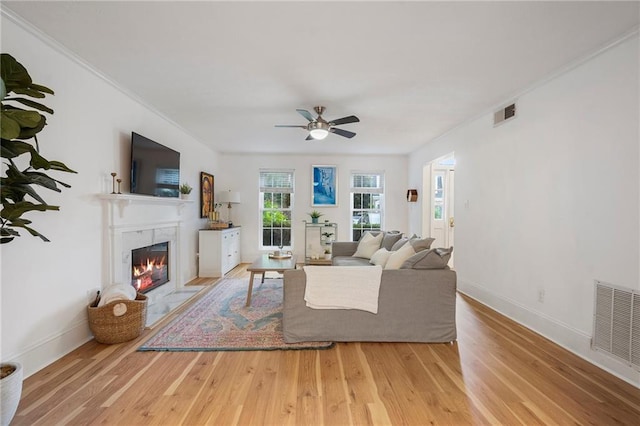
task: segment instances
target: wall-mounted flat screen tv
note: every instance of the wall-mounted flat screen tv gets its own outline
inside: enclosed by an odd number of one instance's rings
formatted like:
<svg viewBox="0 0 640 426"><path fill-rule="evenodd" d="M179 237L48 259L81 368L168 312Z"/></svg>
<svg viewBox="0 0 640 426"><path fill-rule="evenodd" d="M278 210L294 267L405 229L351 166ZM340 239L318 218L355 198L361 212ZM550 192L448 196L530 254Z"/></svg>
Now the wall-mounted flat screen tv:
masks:
<svg viewBox="0 0 640 426"><path fill-rule="evenodd" d="M132 131L131 144L131 193L163 197L179 197L180 167L180 153Z"/></svg>

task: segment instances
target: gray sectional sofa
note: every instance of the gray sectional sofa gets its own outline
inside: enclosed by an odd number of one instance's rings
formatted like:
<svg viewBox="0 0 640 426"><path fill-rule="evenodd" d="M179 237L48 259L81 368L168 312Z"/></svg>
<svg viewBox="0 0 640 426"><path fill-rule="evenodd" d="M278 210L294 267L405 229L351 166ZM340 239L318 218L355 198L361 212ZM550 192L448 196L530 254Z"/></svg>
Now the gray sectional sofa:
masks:
<svg viewBox="0 0 640 426"><path fill-rule="evenodd" d="M367 341L390 342L450 342L456 340L455 306L456 302L456 273L447 267L440 269L417 269L425 266L418 263L412 266L406 263L399 269L383 270L381 280L377 314L360 310L338 309L314 309L307 307L304 298L306 283L306 276L303 269L284 271L283 322L284 340L289 343L308 341ZM324 268L339 268L346 265L370 265L369 260L351 256L356 252L358 242L333 242L333 250L332 265Z"/></svg>

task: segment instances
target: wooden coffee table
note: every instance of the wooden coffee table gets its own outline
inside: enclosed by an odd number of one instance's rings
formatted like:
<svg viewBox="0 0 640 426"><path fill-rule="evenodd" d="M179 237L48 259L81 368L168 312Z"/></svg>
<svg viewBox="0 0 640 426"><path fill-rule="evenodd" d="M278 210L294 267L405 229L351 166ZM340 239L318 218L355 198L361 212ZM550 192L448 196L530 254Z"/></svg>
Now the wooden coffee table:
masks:
<svg viewBox="0 0 640 426"><path fill-rule="evenodd" d="M265 254L253 262L247 269L247 271L251 272L246 303L247 308L251 303L252 291L255 274L262 274L261 283L264 283L265 275L266 272L274 271L282 274L286 270L291 270L296 269L296 257L294 254L289 258L270 258L268 254Z"/></svg>

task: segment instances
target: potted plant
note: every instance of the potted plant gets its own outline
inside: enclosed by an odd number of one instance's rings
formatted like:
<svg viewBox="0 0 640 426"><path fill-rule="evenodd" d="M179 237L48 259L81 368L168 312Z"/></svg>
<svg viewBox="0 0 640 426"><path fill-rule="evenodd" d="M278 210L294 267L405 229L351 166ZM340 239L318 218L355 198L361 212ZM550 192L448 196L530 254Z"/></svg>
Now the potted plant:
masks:
<svg viewBox="0 0 640 426"><path fill-rule="evenodd" d="M307 214L312 218L312 223L318 223L318 219L324 214L316 210L314 210L311 212Z"/></svg>
<svg viewBox="0 0 640 426"><path fill-rule="evenodd" d="M180 185L179 189L181 196L181 198L186 199L187 199L192 190L192 187L187 183L182 183L184 184Z"/></svg>
<svg viewBox="0 0 640 426"><path fill-rule="evenodd" d="M71 186L51 177L46 173L53 171L76 173L61 162L47 159L41 155L37 135L46 126L46 117L38 111L53 114L53 110L30 98L39 99L54 93L51 89L34 83L26 69L11 55L3 53L0 57L0 122L1 144L0 156L4 161L4 171L0 179L2 209L0 213L0 244L7 244L22 235L18 231L23 230L48 242L46 237L31 227L31 220L23 217L26 213L37 211L59 210L59 206L48 205L36 190L41 187L58 192L62 192L58 185L68 188ZM9 424L15 413L19 402L22 388L22 366L16 362L1 363L0 392L2 411L2 425ZM25 109L24 106L36 109Z"/></svg>
<svg viewBox="0 0 640 426"><path fill-rule="evenodd" d="M328 248L327 247L324 251L325 257L326 260L330 260L331 258L331 250Z"/></svg>
<svg viewBox="0 0 640 426"><path fill-rule="evenodd" d="M16 362L0 363L0 408L0 425L9 425L14 416L20 401L22 387L23 373L21 364Z"/></svg>
<svg viewBox="0 0 640 426"><path fill-rule="evenodd" d="M33 98L43 98L48 94L55 94L52 90L44 86L33 83L26 69L10 55L2 53L0 61L1 85L0 89L1 105L1 158L5 160L6 170L0 180L2 209L0 213L0 243L5 244L20 236L19 230L23 229L47 242L47 238L30 226L31 221L23 217L25 213L36 211L59 210L59 206L48 205L36 191L40 186L57 192L62 192L58 185L69 188L69 185L49 176L45 171L56 171L76 173L61 162L47 159L41 155L37 135L46 126L46 117L38 111L53 114L53 110L31 99L14 95L21 95ZM20 165L26 162L28 157L29 165L21 170ZM32 110L21 108L16 105L28 106L37 110Z"/></svg>

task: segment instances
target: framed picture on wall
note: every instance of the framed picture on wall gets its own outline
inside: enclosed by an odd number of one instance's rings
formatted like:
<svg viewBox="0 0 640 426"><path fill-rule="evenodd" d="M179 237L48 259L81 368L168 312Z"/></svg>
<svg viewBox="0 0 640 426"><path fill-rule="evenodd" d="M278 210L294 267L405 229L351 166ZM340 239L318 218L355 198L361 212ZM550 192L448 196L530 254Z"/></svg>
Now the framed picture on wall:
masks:
<svg viewBox="0 0 640 426"><path fill-rule="evenodd" d="M208 218L214 210L214 175L204 172L200 172L200 218Z"/></svg>
<svg viewBox="0 0 640 426"><path fill-rule="evenodd" d="M312 165L312 188L311 192L312 196L312 206L328 207L337 206L337 167L330 165Z"/></svg>

